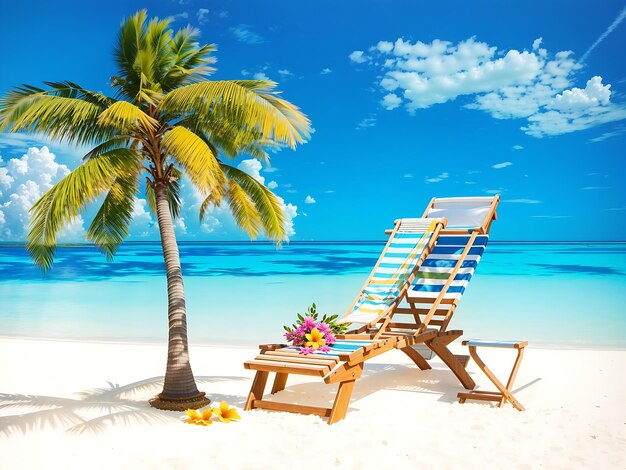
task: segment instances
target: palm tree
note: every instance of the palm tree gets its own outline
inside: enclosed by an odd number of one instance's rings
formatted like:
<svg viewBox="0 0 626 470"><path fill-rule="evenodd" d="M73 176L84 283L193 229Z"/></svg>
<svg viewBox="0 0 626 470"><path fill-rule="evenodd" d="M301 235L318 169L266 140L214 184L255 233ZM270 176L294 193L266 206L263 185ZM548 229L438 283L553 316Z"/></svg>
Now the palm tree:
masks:
<svg viewBox="0 0 626 470"><path fill-rule="evenodd" d="M237 223L254 239L261 231L278 243L285 238L285 221L282 203L272 192L246 173L221 161L223 156L231 158L244 154L267 160L267 146L287 146L293 148L309 136L310 122L297 107L277 95L274 82L258 80L211 81L206 78L212 71L214 45L198 45L198 32L189 26L174 33L168 19L147 19L147 12L143 10L122 22L115 53L118 72L110 81L116 97L87 90L72 82L45 82L46 89L25 85L12 89L0 101L0 131L41 133L58 140L93 147L85 156L82 164L51 188L32 206L27 248L36 264L46 270L52 267L58 233L93 201L103 195L103 201L86 234L87 240L94 243L110 260L129 232L136 195L145 187L146 199L157 217L166 268L169 324L167 368L162 392L149 402L156 408L179 410L204 406L210 401L197 388L189 361L185 299L180 259L173 224L180 212L179 181L185 175L205 199L200 212L201 220L208 206L227 202Z"/></svg>

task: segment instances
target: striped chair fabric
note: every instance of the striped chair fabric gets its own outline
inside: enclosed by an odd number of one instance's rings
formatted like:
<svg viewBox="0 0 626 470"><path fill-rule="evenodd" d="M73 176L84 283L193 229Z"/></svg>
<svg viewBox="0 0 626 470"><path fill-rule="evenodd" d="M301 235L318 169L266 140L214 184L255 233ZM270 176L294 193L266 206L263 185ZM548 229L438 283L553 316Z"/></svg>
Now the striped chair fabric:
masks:
<svg viewBox="0 0 626 470"><path fill-rule="evenodd" d="M374 342L376 342L379 340L338 340L330 347L330 351L326 352L321 352L317 350L313 353L316 355L331 356L338 356L341 354L348 354L357 350ZM285 349L292 350L298 352L302 349L296 346L290 346Z"/></svg>
<svg viewBox="0 0 626 470"><path fill-rule="evenodd" d="M436 299L459 260L462 253L469 242L470 235L440 235L434 248L422 264L407 294L407 298L409 302L419 299ZM472 277L488 242L488 235L479 235L475 239L459 270L444 296L445 301L459 299L463 294L465 289Z"/></svg>
<svg viewBox="0 0 626 470"><path fill-rule="evenodd" d="M402 219L398 228L376 267L368 283L363 290L351 313L340 321L347 323L369 323L377 318L388 309L391 304L396 301L401 291L428 245L439 219L415 219Z"/></svg>

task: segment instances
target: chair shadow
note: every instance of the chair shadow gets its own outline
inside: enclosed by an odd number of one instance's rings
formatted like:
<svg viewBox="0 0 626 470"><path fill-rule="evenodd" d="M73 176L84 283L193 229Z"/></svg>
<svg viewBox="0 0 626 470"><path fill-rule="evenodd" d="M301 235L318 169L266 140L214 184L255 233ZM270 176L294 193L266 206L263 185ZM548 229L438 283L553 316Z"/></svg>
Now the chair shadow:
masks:
<svg viewBox="0 0 626 470"><path fill-rule="evenodd" d="M121 385L108 382L108 387L98 388L76 393L77 398L71 398L40 395L10 394L0 393L0 410L4 415L0 417L0 436L9 436L45 429L55 429L77 434L92 433L100 433L113 426L139 424L165 424L180 421L181 412L165 412L150 407L146 399L162 391L164 377L160 376L145 379L125 385ZM196 376L196 383L200 386L229 381L248 381L249 377L235 376ZM240 407L245 403L245 397L240 395L210 394L214 403L223 400Z"/></svg>
<svg viewBox="0 0 626 470"><path fill-rule="evenodd" d="M366 364L361 378L356 381L351 400L351 404L375 393L383 389L388 390L439 395L438 401L449 403L457 402L457 393L462 387L450 370L444 367L423 371L413 365L391 364ZM274 395L266 396L269 400L280 402L285 401L291 403L314 406L331 407L336 395L337 385L328 385L322 382L308 382L289 386L284 390ZM355 409L350 405L349 411Z"/></svg>

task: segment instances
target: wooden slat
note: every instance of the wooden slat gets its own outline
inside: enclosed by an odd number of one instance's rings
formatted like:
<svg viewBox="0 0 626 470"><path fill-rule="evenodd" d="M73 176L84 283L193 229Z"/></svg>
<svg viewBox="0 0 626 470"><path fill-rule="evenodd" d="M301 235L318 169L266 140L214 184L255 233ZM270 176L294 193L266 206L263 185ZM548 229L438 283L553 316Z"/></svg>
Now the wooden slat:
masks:
<svg viewBox="0 0 626 470"><path fill-rule="evenodd" d="M498 402L502 399L502 395L491 395L483 394L467 393L461 392L457 394L457 397L463 399L467 399L483 401L498 401Z"/></svg>
<svg viewBox="0 0 626 470"><path fill-rule="evenodd" d="M277 351L268 351L262 354L265 356L271 356L280 357L288 359L293 357L298 358L307 358L325 362L329 365L333 365L338 362L338 358L328 356L312 355L303 355L297 352L291 351L275 350Z"/></svg>
<svg viewBox="0 0 626 470"><path fill-rule="evenodd" d="M289 373L324 377L331 369L328 366L308 365L269 361L253 360L244 362L244 367L247 369L271 372Z"/></svg>
<svg viewBox="0 0 626 470"><path fill-rule="evenodd" d="M317 415L323 417L330 417L331 409L327 408L308 406L284 403L262 400L255 400L253 404L254 408L266 409L276 411L283 411L296 413Z"/></svg>
<svg viewBox="0 0 626 470"><path fill-rule="evenodd" d="M337 362L331 362L322 360L318 360L314 358L302 357L304 356L296 357L276 356L272 355L264 354L256 357L255 360L281 362L287 364L299 364L320 365L324 366L329 367L335 364Z"/></svg>
<svg viewBox="0 0 626 470"><path fill-rule="evenodd" d="M469 355L454 355L464 368L466 368L468 363L469 363L470 357Z"/></svg>
<svg viewBox="0 0 626 470"><path fill-rule="evenodd" d="M415 314L426 315L430 312L430 309L422 308L398 308L394 311L394 315L398 314L407 315L411 315ZM449 313L450 309L436 309L433 315L445 316Z"/></svg>

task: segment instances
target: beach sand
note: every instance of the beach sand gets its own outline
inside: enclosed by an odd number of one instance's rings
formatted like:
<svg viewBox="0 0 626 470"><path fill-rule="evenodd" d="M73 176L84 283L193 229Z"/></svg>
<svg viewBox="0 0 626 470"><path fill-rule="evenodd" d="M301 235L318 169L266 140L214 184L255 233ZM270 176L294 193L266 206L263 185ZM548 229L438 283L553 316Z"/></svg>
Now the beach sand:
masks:
<svg viewBox="0 0 626 470"><path fill-rule="evenodd" d="M236 469L311 468L545 468L626 468L626 351L560 350L528 347L514 388L516 396L528 410L520 413L508 405L500 409L490 403L474 402L459 405L456 396L462 387L438 359L431 361L434 370L420 371L401 352L393 351L368 361L362 378L357 382L347 418L330 427L320 417L263 411L240 412L241 422L227 424L216 422L208 427L185 425L182 413L155 411L146 401L160 391L165 363L165 345L76 342L0 338L0 468L87 468L91 469L150 468L213 468ZM216 404L223 399L242 409L254 373L243 368L242 363L257 354L257 349L191 346L191 358L198 385ZM308 378L290 377L286 390L273 397L305 404L329 406L336 388ZM506 379L515 355L514 351L482 348L481 356L497 375ZM467 368L481 389L493 388L472 361Z"/></svg>

